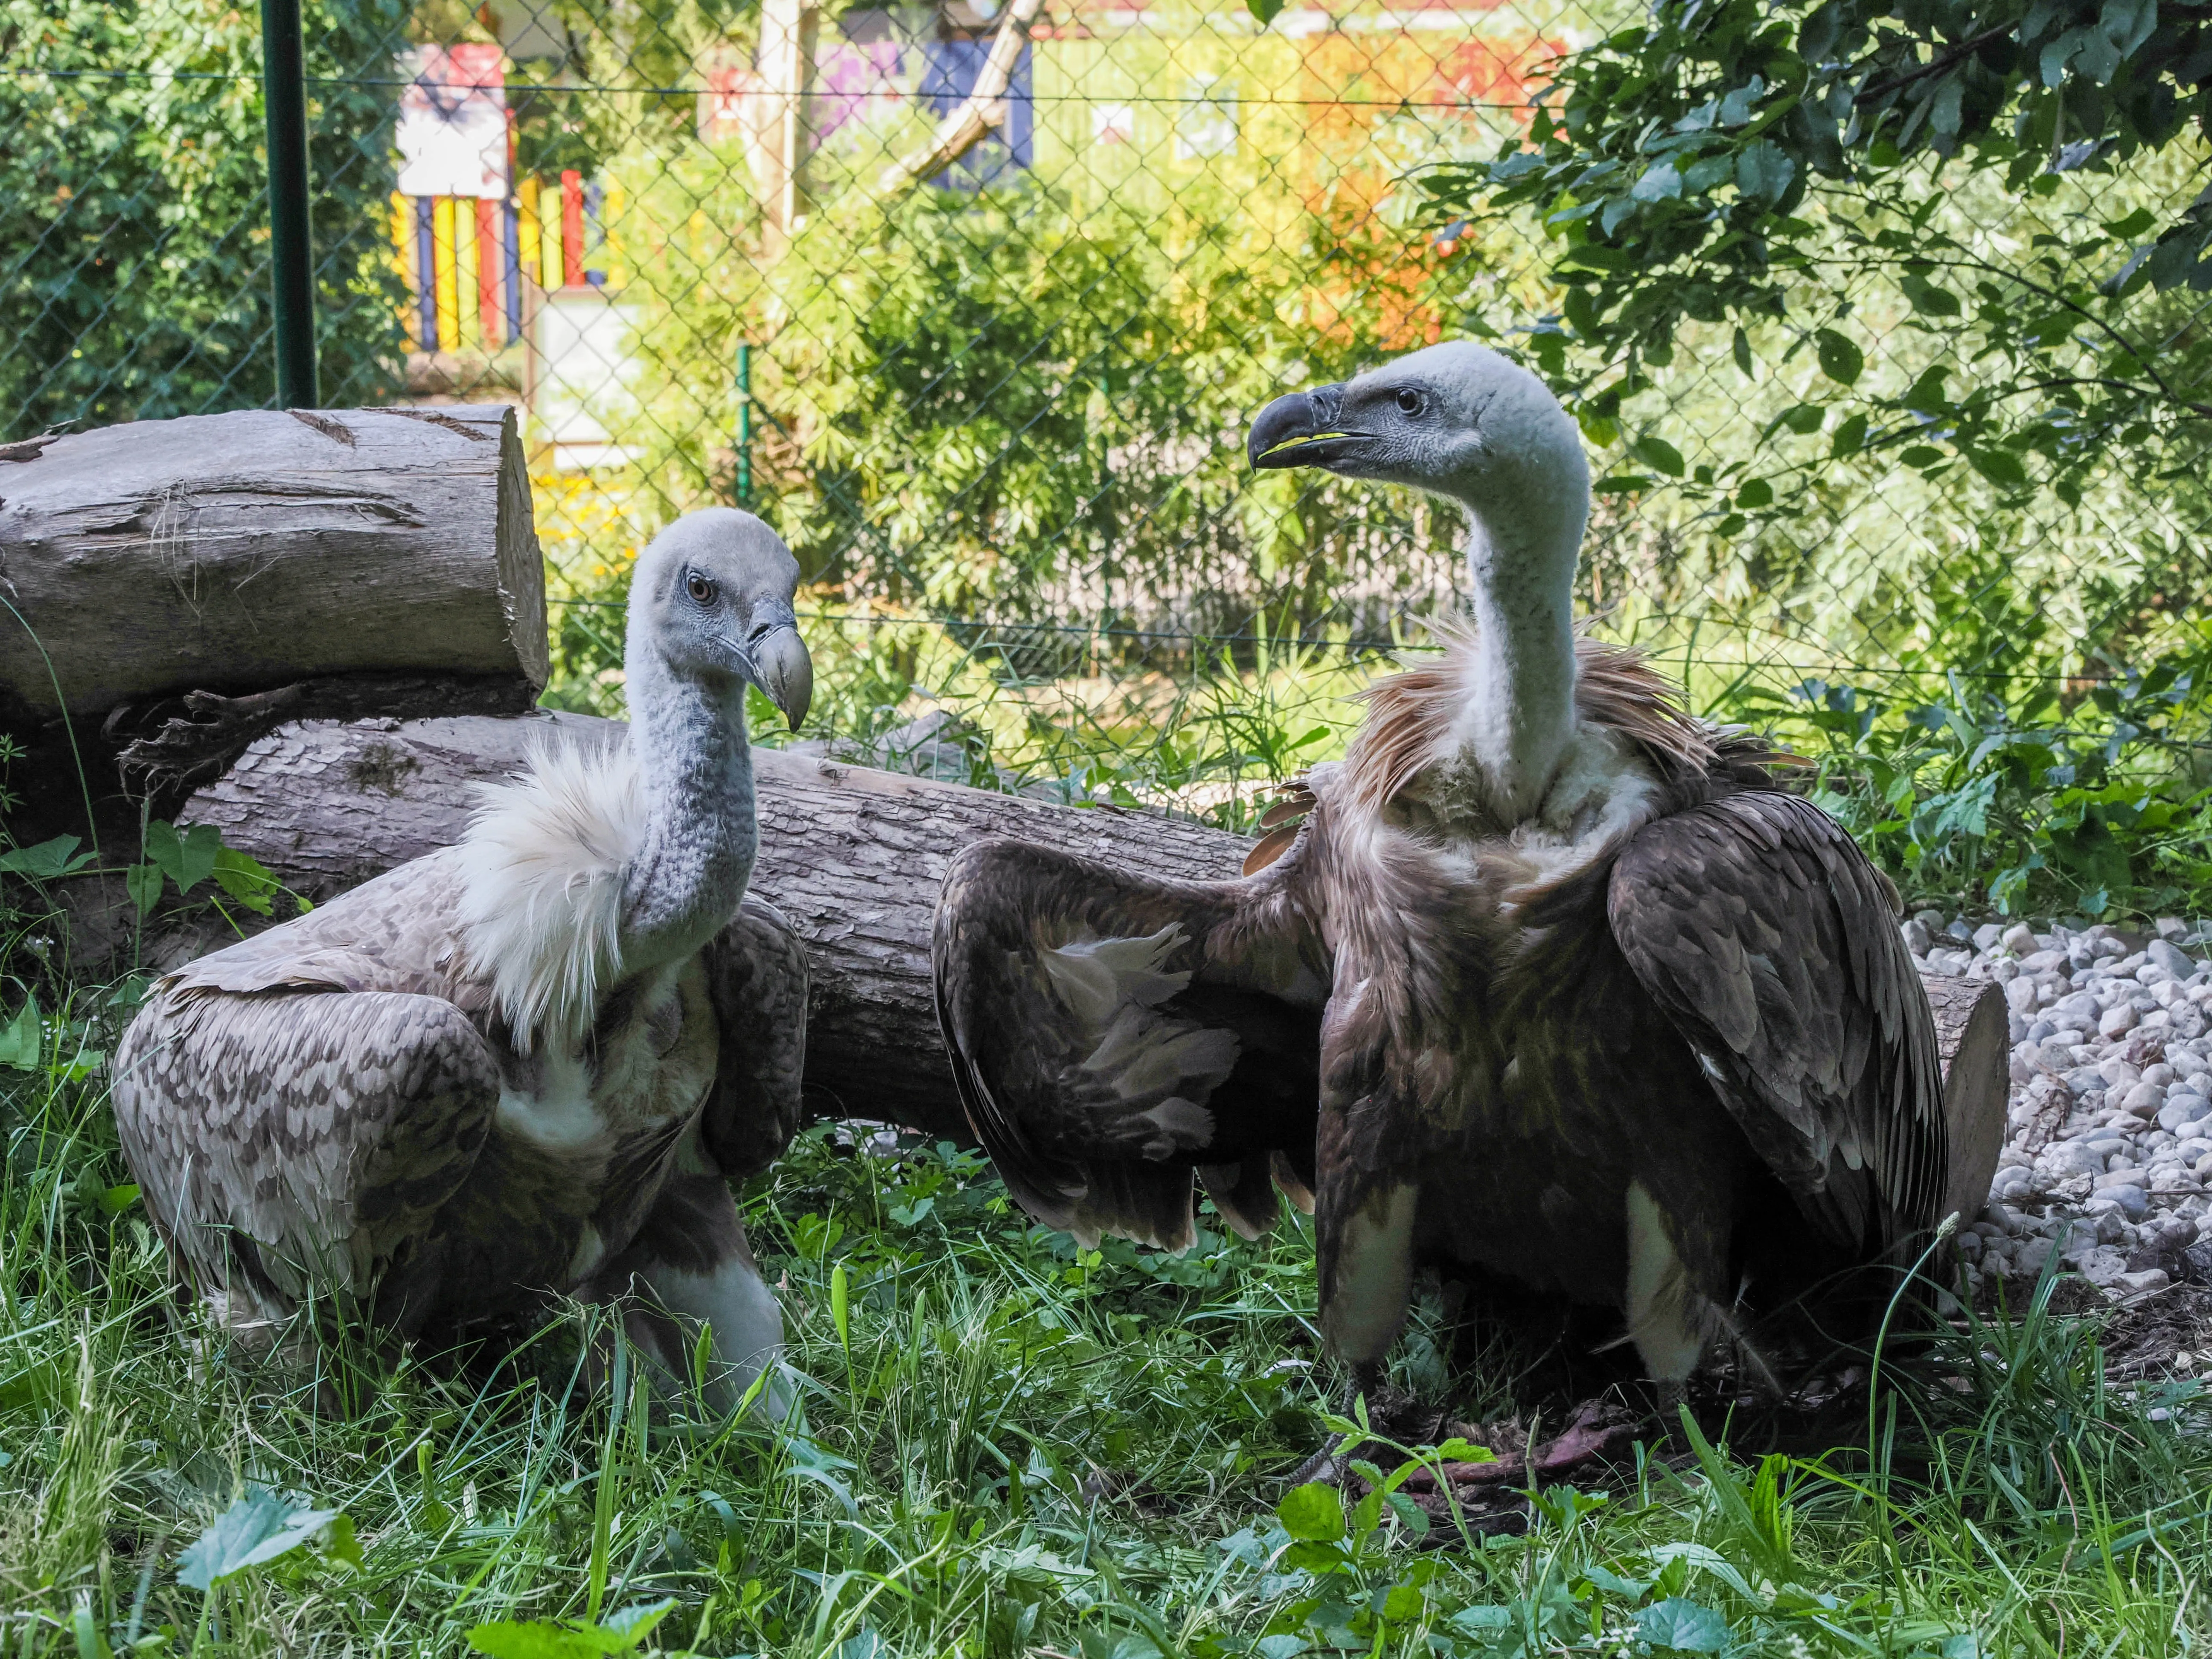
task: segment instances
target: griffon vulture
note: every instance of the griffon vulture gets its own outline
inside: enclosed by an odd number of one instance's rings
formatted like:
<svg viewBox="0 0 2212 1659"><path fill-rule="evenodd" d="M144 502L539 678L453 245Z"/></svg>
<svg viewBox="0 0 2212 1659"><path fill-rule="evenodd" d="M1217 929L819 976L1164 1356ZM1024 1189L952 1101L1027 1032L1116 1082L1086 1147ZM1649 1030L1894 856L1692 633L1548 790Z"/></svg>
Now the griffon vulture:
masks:
<svg viewBox="0 0 2212 1659"><path fill-rule="evenodd" d="M646 1353L678 1376L691 1375L698 1322L711 1326L709 1397L725 1407L781 1353L781 1313L750 1257L729 1183L771 1161L797 1126L808 971L798 940L772 908L744 896L758 842L744 697L757 685L796 727L811 698L811 669L792 610L797 565L778 537L749 514L718 509L680 520L643 550L632 576L624 663L632 724L623 745L540 752L520 777L488 788L462 842L395 869L295 920L161 978L117 1051L113 1096L125 1153L184 1272L237 1328L267 1330L309 1302L404 1337L532 1316L558 1294L612 1305Z"/></svg>
<svg viewBox="0 0 2212 1659"><path fill-rule="evenodd" d="M1739 1316L1882 1260L1935 1224L1948 1162L1933 1023L1882 877L1828 816L1776 785L1765 744L1686 715L1668 687L1633 653L1576 640L1571 592L1589 495L1577 428L1536 378L1488 349L1454 342L1268 405L1250 429L1252 462L1407 484L1457 501L1468 511L1472 617L1441 628L1442 658L1378 683L1345 761L1313 768L1238 883L1157 883L1072 855L1001 841L968 850L947 874L933 938L939 1017L970 1121L1021 1203L1048 1225L1177 1248L1191 1239L1194 1170L1231 1224L1249 1234L1274 1218L1270 1173L1316 1211L1322 1326L1335 1351L1370 1377L1401 1326L1416 1266L1441 1263L1561 1302L1616 1310L1648 1375L1671 1393Z"/></svg>

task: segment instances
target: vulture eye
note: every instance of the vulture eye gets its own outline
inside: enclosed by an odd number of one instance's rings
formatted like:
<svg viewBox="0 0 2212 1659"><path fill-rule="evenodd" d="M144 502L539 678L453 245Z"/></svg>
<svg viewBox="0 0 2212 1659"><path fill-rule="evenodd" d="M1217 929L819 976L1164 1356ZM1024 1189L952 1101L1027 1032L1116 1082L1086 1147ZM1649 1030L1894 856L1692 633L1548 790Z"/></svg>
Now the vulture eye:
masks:
<svg viewBox="0 0 2212 1659"><path fill-rule="evenodd" d="M696 571L690 574L687 580L687 589L694 601L702 606L712 605L716 598L718 590L715 582Z"/></svg>
<svg viewBox="0 0 2212 1659"><path fill-rule="evenodd" d="M1410 389L1401 389L1395 395L1395 404L1400 411L1407 416L1416 416L1422 412L1425 406L1425 399L1419 392Z"/></svg>

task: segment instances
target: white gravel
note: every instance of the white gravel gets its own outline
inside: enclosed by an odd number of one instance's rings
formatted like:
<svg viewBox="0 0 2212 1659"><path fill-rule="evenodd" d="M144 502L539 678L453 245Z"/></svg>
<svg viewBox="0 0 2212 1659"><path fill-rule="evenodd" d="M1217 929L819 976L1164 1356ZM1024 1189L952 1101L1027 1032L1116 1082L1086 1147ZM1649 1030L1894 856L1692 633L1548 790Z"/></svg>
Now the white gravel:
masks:
<svg viewBox="0 0 2212 1659"><path fill-rule="evenodd" d="M2112 1297L2125 1300L2156 1292L2178 1278L2204 1280L2212 1263L2212 926L2162 918L2151 935L2129 935L2104 926L2039 933L2019 922L1972 923L1923 910L1902 927L1908 946L1935 973L2002 983L2009 1009L2011 1085L2006 1145L1986 1211L1960 1235L1970 1282L2033 1276L2051 1254Z"/></svg>

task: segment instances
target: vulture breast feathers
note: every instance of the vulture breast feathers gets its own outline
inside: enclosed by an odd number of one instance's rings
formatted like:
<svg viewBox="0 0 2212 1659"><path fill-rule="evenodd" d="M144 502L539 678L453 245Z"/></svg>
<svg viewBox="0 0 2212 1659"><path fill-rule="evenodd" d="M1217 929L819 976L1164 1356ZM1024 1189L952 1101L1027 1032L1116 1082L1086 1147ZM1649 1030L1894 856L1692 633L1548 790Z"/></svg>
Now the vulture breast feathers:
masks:
<svg viewBox="0 0 2212 1659"><path fill-rule="evenodd" d="M1620 1310L1651 1376L1679 1379L1728 1319L1744 1283L1783 1299L1887 1254L1932 1224L1947 1164L1932 1022L1881 877L1827 816L1775 785L1765 745L1688 718L1635 654L1583 642L1576 651L1575 731L1549 793L1527 822L1501 825L1472 805L1451 731L1480 665L1474 636L1445 629L1441 659L1380 682L1348 756L1292 786L1239 883L1159 883L1046 848L996 842L963 854L948 874L934 932L939 1016L969 1119L1020 1202L1046 1224L1177 1249L1191 1240L1194 1170L1231 1224L1249 1236L1274 1218L1268 1173L1316 1212L1323 1329L1349 1359L1378 1361L1402 1320L1411 1271L1425 1261L1490 1274L1542 1295Z"/></svg>

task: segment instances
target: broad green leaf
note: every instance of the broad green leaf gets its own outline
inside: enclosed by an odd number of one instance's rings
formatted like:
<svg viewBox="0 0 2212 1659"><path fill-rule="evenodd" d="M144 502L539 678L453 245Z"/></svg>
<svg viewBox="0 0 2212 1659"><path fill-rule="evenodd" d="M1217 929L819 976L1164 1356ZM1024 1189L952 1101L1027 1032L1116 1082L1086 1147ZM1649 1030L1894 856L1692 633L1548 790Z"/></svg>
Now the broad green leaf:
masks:
<svg viewBox="0 0 2212 1659"><path fill-rule="evenodd" d="M0 856L0 872L22 875L36 880L48 880L67 874L90 861L91 854L76 854L80 838L65 834L28 848L17 848Z"/></svg>
<svg viewBox="0 0 2212 1659"><path fill-rule="evenodd" d="M1823 329L1815 334L1816 358L1824 374L1843 386L1849 386L1856 384L1864 368L1863 354L1858 347L1845 337L1832 330Z"/></svg>
<svg viewBox="0 0 2212 1659"><path fill-rule="evenodd" d="M1742 197L1767 208L1776 204L1788 190L1796 173L1795 163L1773 143L1761 139L1746 147L1737 159L1736 182Z"/></svg>
<svg viewBox="0 0 2212 1659"><path fill-rule="evenodd" d="M1490 1449L1458 1437L1452 1437L1433 1449L1437 1457L1444 1462L1488 1462L1496 1461L1495 1454Z"/></svg>
<svg viewBox="0 0 2212 1659"><path fill-rule="evenodd" d="M42 1046L42 1027L35 997L27 998L22 1007L5 1027L0 1027L0 1065L22 1071L33 1071L39 1066Z"/></svg>
<svg viewBox="0 0 2212 1659"><path fill-rule="evenodd" d="M1907 273L1899 285L1914 310L1926 315L1943 317L1958 316L1963 308L1958 297L1917 273Z"/></svg>
<svg viewBox="0 0 2212 1659"><path fill-rule="evenodd" d="M159 864L146 863L130 866L125 872L126 891L142 917L149 916L158 904L163 890L163 872Z"/></svg>
<svg viewBox="0 0 2212 1659"><path fill-rule="evenodd" d="M2020 459L2008 450L1974 448L1967 451L1967 459L1975 471L1992 483L2007 489L2023 489L2027 484L2027 474Z"/></svg>
<svg viewBox="0 0 2212 1659"><path fill-rule="evenodd" d="M1672 1597L1637 1611L1634 1615L1640 1637L1656 1649L1677 1652L1719 1653L1728 1645L1729 1635L1727 1621L1720 1613L1702 1605L1680 1597Z"/></svg>
<svg viewBox="0 0 2212 1659"><path fill-rule="evenodd" d="M623 1632L612 1631L602 1625L569 1626L547 1621L503 1621L477 1626L467 1632L470 1648L493 1659L598 1659L633 1650L636 1644Z"/></svg>
<svg viewBox="0 0 2212 1659"><path fill-rule="evenodd" d="M633 1651L678 1604L673 1597L650 1603L641 1603L611 1613L604 1622L506 1621L480 1625L467 1632L470 1647L495 1659L592 1659Z"/></svg>
<svg viewBox="0 0 2212 1659"><path fill-rule="evenodd" d="M1248 11L1263 28L1270 24L1283 9L1287 0L1246 0Z"/></svg>
<svg viewBox="0 0 2212 1659"><path fill-rule="evenodd" d="M1427 1515L1415 1501L1402 1492L1394 1491L1386 1495L1386 1503L1402 1526L1414 1537L1425 1536L1431 1528Z"/></svg>
<svg viewBox="0 0 2212 1659"><path fill-rule="evenodd" d="M71 1617L77 1659L112 1659L112 1653L94 1616L91 1592L81 1592Z"/></svg>
<svg viewBox="0 0 2212 1659"><path fill-rule="evenodd" d="M1677 449L1663 439L1653 434L1646 434L1630 444L1629 452L1633 458L1674 478L1682 477L1685 471L1685 459Z"/></svg>
<svg viewBox="0 0 2212 1659"><path fill-rule="evenodd" d="M244 1496L208 1527L179 1559L179 1582L204 1593L217 1583L301 1547L339 1515L338 1510L310 1510L258 1486L248 1485Z"/></svg>
<svg viewBox="0 0 2212 1659"><path fill-rule="evenodd" d="M675 1597L669 1597L648 1603L635 1603L611 1613L603 1622L609 1630L627 1635L634 1645L650 1633L655 1626L678 1607L678 1602Z"/></svg>
<svg viewBox="0 0 2212 1659"><path fill-rule="evenodd" d="M1346 1530L1341 1496L1334 1487L1319 1483L1308 1483L1286 1494L1276 1506L1276 1515L1291 1538L1302 1541L1332 1542L1344 1538Z"/></svg>
<svg viewBox="0 0 2212 1659"><path fill-rule="evenodd" d="M272 913L273 897L280 884L276 876L252 855L228 847L219 847L211 870L216 883L227 894L252 911L264 915Z"/></svg>
<svg viewBox="0 0 2212 1659"><path fill-rule="evenodd" d="M220 831L211 825L192 825L182 831L166 822L156 820L148 825L145 837L146 854L175 885L179 894L188 894L213 872L222 845Z"/></svg>
<svg viewBox="0 0 2212 1659"><path fill-rule="evenodd" d="M1662 161L1649 167L1631 188L1630 196L1636 202L1650 204L1667 199L1679 199L1683 193L1683 180L1680 173L1671 161Z"/></svg>
<svg viewBox="0 0 2212 1659"><path fill-rule="evenodd" d="M177 884L179 892L188 894L212 873L222 846L219 830L210 825L191 825L181 833L179 869L169 872Z"/></svg>
<svg viewBox="0 0 2212 1659"><path fill-rule="evenodd" d="M1932 413L1942 410L1948 403L1943 385L1950 370L1942 365L1933 365L1923 372L1903 395L1901 401L1906 408L1923 413Z"/></svg>

